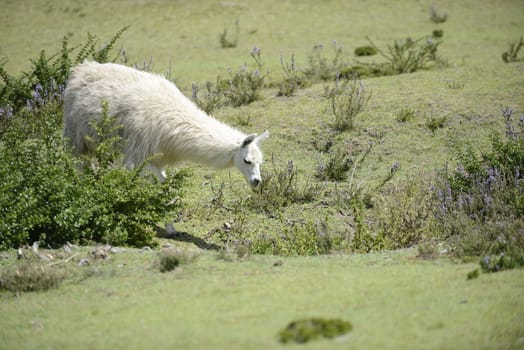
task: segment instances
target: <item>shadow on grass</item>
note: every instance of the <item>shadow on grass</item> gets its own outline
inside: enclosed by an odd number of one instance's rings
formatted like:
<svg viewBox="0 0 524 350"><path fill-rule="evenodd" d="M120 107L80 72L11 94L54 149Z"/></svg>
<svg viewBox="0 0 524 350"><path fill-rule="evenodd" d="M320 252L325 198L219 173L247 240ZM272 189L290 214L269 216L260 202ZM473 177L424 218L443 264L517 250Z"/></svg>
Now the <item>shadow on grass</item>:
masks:
<svg viewBox="0 0 524 350"><path fill-rule="evenodd" d="M199 248L209 250L219 250L223 248L218 245L211 243L206 242L205 240L199 237L194 236L187 232L176 231L172 226L167 228L162 227L158 226L156 228L156 235L158 238L171 239L177 241L191 243L195 245Z"/></svg>

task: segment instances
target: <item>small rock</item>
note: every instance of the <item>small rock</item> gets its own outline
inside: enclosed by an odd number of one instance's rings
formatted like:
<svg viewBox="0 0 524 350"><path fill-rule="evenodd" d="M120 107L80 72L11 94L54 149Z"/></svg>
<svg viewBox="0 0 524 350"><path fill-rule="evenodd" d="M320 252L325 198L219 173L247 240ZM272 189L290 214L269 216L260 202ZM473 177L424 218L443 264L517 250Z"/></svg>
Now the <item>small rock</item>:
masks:
<svg viewBox="0 0 524 350"><path fill-rule="evenodd" d="M148 246L146 246L142 247L139 251L141 253L149 251L152 251L152 248Z"/></svg>
<svg viewBox="0 0 524 350"><path fill-rule="evenodd" d="M103 247L99 246L100 247L96 247L95 250L91 251L91 256L95 259L100 259L104 260L109 258L109 255L107 250Z"/></svg>
<svg viewBox="0 0 524 350"><path fill-rule="evenodd" d="M226 231L227 231L231 230L232 226L232 224L228 222L224 222L223 226Z"/></svg>
<svg viewBox="0 0 524 350"><path fill-rule="evenodd" d="M78 263L78 266L85 266L89 265L89 260L84 258L85 259L81 259Z"/></svg>

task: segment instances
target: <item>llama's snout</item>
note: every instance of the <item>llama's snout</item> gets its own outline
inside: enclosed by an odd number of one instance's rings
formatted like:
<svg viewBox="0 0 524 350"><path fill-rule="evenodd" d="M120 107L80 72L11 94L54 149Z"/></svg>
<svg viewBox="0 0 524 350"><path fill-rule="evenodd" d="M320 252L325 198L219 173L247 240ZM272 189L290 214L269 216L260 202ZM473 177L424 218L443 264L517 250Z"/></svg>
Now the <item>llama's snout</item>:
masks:
<svg viewBox="0 0 524 350"><path fill-rule="evenodd" d="M257 178L255 178L250 181L250 182L253 188L254 187L258 187L259 183L260 185L261 180Z"/></svg>

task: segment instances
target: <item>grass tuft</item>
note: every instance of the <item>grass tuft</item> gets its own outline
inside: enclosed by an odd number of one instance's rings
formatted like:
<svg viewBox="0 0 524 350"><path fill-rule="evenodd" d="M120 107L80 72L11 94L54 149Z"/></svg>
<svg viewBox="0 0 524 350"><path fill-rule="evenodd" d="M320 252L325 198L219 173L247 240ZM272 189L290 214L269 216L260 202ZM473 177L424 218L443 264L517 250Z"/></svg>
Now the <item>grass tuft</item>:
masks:
<svg viewBox="0 0 524 350"><path fill-rule="evenodd" d="M237 47L238 43L239 35L239 21L238 18L235 22L235 26L236 30L233 39L228 38L228 32L227 28L224 28L224 31L219 35L219 39L220 45L223 48L233 48Z"/></svg>
<svg viewBox="0 0 524 350"><path fill-rule="evenodd" d="M159 270L163 273L175 270L178 266L188 264L194 262L199 256L201 252L194 250L178 248L167 248L160 251L157 256L158 261L157 262Z"/></svg>
<svg viewBox="0 0 524 350"><path fill-rule="evenodd" d="M502 54L502 58L505 63L515 62L518 61L517 56L524 43L522 35L520 39L517 43L513 42L509 44L509 47L507 51L506 51Z"/></svg>
<svg viewBox="0 0 524 350"><path fill-rule="evenodd" d="M65 278L65 273L50 266L31 261L25 261L4 269L0 273L0 290L18 293L23 292L44 291L58 287Z"/></svg>

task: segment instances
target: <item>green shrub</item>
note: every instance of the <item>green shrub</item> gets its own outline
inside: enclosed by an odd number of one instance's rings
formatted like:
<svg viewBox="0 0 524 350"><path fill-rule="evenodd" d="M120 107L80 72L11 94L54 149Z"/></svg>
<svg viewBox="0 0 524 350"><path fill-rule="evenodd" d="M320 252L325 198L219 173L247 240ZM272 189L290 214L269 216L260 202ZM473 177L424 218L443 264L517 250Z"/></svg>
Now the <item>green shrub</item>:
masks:
<svg viewBox="0 0 524 350"><path fill-rule="evenodd" d="M255 47L250 54L254 61L256 66L255 71L249 71L244 63L243 67L234 74L232 70L228 71L230 75L229 79L223 81L220 85L227 104L236 107L249 104L261 98L260 92L263 87L266 74L262 73L263 66L261 58L261 50Z"/></svg>
<svg viewBox="0 0 524 350"><path fill-rule="evenodd" d="M505 138L498 134L493 134L491 150L480 156L473 152L470 146L463 146L457 153L458 163L455 171L445 168L437 179L435 187L435 198L436 204L434 210L435 229L451 246L454 254L458 256L475 256L499 254L504 253L509 256L521 256L524 251L524 183L523 179L524 169L524 117L519 120L519 129L515 130L511 108L503 108L502 112L506 123Z"/></svg>
<svg viewBox="0 0 524 350"><path fill-rule="evenodd" d="M179 266L191 263L197 259L199 255L198 251L186 249L178 248L167 248L160 251L157 256L158 260L157 262L160 272L168 272L173 270Z"/></svg>
<svg viewBox="0 0 524 350"><path fill-rule="evenodd" d="M378 51L375 47L368 45L364 46L357 47L354 51L354 54L357 56L370 56L374 55L378 53Z"/></svg>
<svg viewBox="0 0 524 350"><path fill-rule="evenodd" d="M0 86L0 107L5 108L10 106L15 114L20 110L28 106L28 101L31 101L30 108L38 107L53 100L61 100L62 95L65 84L69 77L70 68L74 65L80 63L89 58L98 62L106 62L110 60L109 56L116 43L127 29L125 26L115 34L101 49L97 49L98 40L95 35L89 34L86 42L80 46L75 48L69 47L69 42L67 37L63 38L61 51L49 57L42 51L37 59L31 61L31 69L18 77L13 76L7 73L3 66L5 62L0 61L0 77L3 81L3 85ZM77 52L76 57L71 57L76 50Z"/></svg>
<svg viewBox="0 0 524 350"><path fill-rule="evenodd" d="M520 252L503 253L497 256L486 256L480 261L480 265L483 272L491 273L492 272L497 272L505 270L524 267L524 252Z"/></svg>
<svg viewBox="0 0 524 350"><path fill-rule="evenodd" d="M113 244L141 246L154 244L155 228L157 223L168 219L173 211L179 208L184 172L171 175L162 185L155 179L140 176L141 167L131 171L114 166L114 159L119 155L113 151L120 142L109 127L96 129L109 134L99 136L100 143L96 146L94 167L87 167L78 172L79 162L68 152L56 123L61 112L59 104L49 104L35 112L26 110L16 115L2 136L0 150L0 240L2 248L15 247L38 240L42 245L59 246L66 242L85 243L94 241ZM109 125L106 106L102 125ZM28 128L34 128L31 133L26 132Z"/></svg>
<svg viewBox="0 0 524 350"><path fill-rule="evenodd" d="M288 326L279 332L279 338L281 342L286 343L292 342L299 343L305 343L322 337L327 338L332 338L340 336L347 333L352 330L352 326L349 322L339 319L312 318L308 319L304 319L291 322Z"/></svg>
<svg viewBox="0 0 524 350"><path fill-rule="evenodd" d="M89 161L94 166L85 166L80 172L81 164L86 164L85 159L73 158L62 138L62 95L63 85L69 76L71 66L89 57L100 62L108 61L111 50L126 28L119 31L101 50L97 49L97 38L89 33L87 42L77 48L69 49L67 39L63 40L62 50L48 59L43 51L37 60L32 60L32 68L18 78L9 75L0 66L0 75L5 83L0 88L0 190L0 248L17 247L37 240L44 245L59 246L66 242L86 243L94 241L118 245L123 244L141 246L154 244L155 228L157 223L167 220L180 205L181 188L185 174L181 172L171 176L163 183L139 175L145 164L132 171L125 170L117 166L120 156L119 148L124 144L117 132L119 128L107 114L108 106L103 104L103 117L99 123L92 125L99 135L92 141L96 143L94 158ZM76 58L71 57L76 50Z"/></svg>
<svg viewBox="0 0 524 350"><path fill-rule="evenodd" d="M333 251L344 250L349 247L349 241L346 234L338 232L333 232L329 229L327 221L325 220L316 223L308 222L304 223L294 222L290 222L281 230L277 233L266 233L258 234L249 240L249 249L252 254L267 254L289 256L297 256L327 254Z"/></svg>
<svg viewBox="0 0 524 350"><path fill-rule="evenodd" d="M362 81L357 79L355 76L350 79L337 79L332 87L326 86L324 88L324 95L328 101L328 108L333 117L333 122L331 123L334 130L341 132L351 130L354 128L354 120L357 115L362 112L371 97L371 94L367 92Z"/></svg>
<svg viewBox="0 0 524 350"><path fill-rule="evenodd" d="M348 66L343 57L343 48L334 40L333 45L334 55L330 60L324 56L323 52L324 46L322 44L314 46L312 52L308 58L309 66L305 69L304 73L310 80L317 81L321 80L323 81L335 79L342 70Z"/></svg>
<svg viewBox="0 0 524 350"><path fill-rule="evenodd" d="M387 53L381 50L367 37L372 47L375 47L380 54L386 59L386 63L376 64L367 64L382 73L381 75L389 75L411 73L421 69L426 69L430 67L430 63L438 61L437 52L438 46L443 42L429 37L425 37L414 40L408 37L404 40L395 40L393 45L388 45Z"/></svg>

